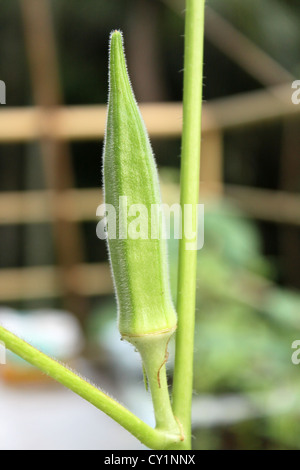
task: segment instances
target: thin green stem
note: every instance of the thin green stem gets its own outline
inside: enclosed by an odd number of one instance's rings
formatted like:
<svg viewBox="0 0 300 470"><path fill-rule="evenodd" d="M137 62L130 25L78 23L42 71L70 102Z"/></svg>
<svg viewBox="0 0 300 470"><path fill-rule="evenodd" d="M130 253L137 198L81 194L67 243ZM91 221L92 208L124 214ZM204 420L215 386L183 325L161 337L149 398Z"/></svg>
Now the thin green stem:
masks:
<svg viewBox="0 0 300 470"><path fill-rule="evenodd" d="M179 435L181 431L174 417L171 405L168 387L166 371L167 351L168 344L173 331L157 334L150 334L135 338L131 338L131 341L141 354L143 365L145 369L152 398L156 422L156 429Z"/></svg>
<svg viewBox="0 0 300 470"><path fill-rule="evenodd" d="M180 441L180 436L169 432L153 429L116 401L94 386L89 383L61 364L50 358L19 338L2 327L0 327L0 340L4 343L6 348L10 350L51 377L89 402L112 418L147 446L154 449L166 449L175 442Z"/></svg>
<svg viewBox="0 0 300 470"><path fill-rule="evenodd" d="M165 430L174 433L178 434L180 431L173 415L170 399L168 388L166 372L166 366L164 365L159 369L160 366L155 368L154 364L150 364L150 366L147 370L147 374L149 386L151 393L152 399L156 420L156 429Z"/></svg>
<svg viewBox="0 0 300 470"><path fill-rule="evenodd" d="M185 215L185 205L191 205L193 212L192 221L193 231L196 232L197 226L197 207L199 195L201 122L203 67L204 6L206 0L186 0L184 79L183 118L182 153L181 164L181 190L182 224L182 237L179 248L178 288L177 301L178 325L176 340L176 349L173 394L173 407L174 413L181 423L183 427L185 438L182 448L191 449L191 412L193 377L193 359L194 337L195 309L196 275L197 255L197 250L187 249L189 243L196 241L196 234L193 240L186 238L185 228L186 224Z"/></svg>

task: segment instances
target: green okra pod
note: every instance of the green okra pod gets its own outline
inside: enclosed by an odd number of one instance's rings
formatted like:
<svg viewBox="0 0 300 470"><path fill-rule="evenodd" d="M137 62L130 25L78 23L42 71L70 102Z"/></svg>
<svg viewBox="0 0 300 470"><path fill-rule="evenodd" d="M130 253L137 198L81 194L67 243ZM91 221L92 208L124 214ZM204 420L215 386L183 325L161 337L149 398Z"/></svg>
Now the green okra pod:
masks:
<svg viewBox="0 0 300 470"><path fill-rule="evenodd" d="M104 195L107 225L107 240L118 305L118 320L121 336L134 345L141 355L151 391L158 428L167 428L178 433L178 426L173 416L169 399L165 368L168 342L177 325L177 316L172 302L169 283L166 241L163 236L163 217L160 210L161 198L157 170L147 132L131 87L126 65L121 32L115 31L111 34L110 47L109 82L109 98L104 150ZM107 215L111 212L116 220Z"/></svg>
<svg viewBox="0 0 300 470"><path fill-rule="evenodd" d="M126 67L122 36L118 30L111 34L109 80L110 85L107 123L104 153L104 184L105 204L113 206L116 212L117 229L109 231L114 227L108 223L107 233L109 250L119 309L119 328L122 336L127 337L166 332L176 328L176 316L171 297L169 285L166 243L162 236L163 227L161 218L155 210L161 203L161 199L157 171L148 135L132 91ZM129 231L138 219L143 227L139 239Z"/></svg>

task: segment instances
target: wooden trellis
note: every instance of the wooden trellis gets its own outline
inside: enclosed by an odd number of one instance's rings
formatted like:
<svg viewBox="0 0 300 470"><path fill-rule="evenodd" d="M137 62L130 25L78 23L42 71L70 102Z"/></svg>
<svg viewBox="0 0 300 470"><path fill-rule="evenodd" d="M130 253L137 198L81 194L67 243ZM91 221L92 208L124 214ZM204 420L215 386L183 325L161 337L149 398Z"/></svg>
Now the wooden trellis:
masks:
<svg viewBox="0 0 300 470"><path fill-rule="evenodd" d="M289 81L290 75L272 61L269 65L278 71L278 81L263 84L271 86L261 90L216 100L203 104L202 141L201 198L211 194L229 198L253 217L278 223L300 226L300 197L287 193L223 185L223 136L226 131L247 126L256 126L275 121L300 118L300 106L295 106L291 100L291 83L277 85L281 78ZM36 99L37 106L26 108L9 108L2 106L0 110L0 144L30 143L34 141L64 143L72 141L99 140L103 138L106 116L106 106L62 106L59 93L54 92L52 103L45 103L42 98ZM0 302L64 296L66 289L82 296L106 294L112 292L112 284L107 263L87 264L75 260L67 266L50 266L0 270ZM102 202L100 189L74 189L70 183L58 191L50 185L44 191L8 192L0 194L0 225L45 223L59 220L77 224L83 221L96 221L96 208ZM141 103L141 111L151 138L180 138L182 125L182 103ZM219 24L218 30L227 34L229 40L225 43L220 35L214 35L221 48L249 72L254 68L247 58L257 57L255 73L267 80L270 76L263 67L267 58L244 38L239 35L241 47L232 56L230 43L237 33L210 12L207 20ZM162 189L164 202L176 202L179 198L179 187L175 185L164 185ZM47 0L22 0L24 11L24 25L29 3L38 8L47 4ZM36 59L27 33L28 47L32 60ZM44 89L37 90L38 76L34 87L38 97L44 94ZM64 290L61 284L63 270ZM249 54L242 53L246 47ZM50 48L50 55L55 51ZM53 90L53 79L50 84Z"/></svg>

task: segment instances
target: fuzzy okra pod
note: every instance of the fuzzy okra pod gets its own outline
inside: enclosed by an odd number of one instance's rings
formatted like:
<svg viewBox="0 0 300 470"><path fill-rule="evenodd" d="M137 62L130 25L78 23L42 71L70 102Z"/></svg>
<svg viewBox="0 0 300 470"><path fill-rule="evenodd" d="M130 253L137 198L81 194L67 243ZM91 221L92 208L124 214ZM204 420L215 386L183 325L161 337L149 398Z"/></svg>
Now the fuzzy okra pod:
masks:
<svg viewBox="0 0 300 470"><path fill-rule="evenodd" d="M148 135L132 91L126 67L122 36L118 30L111 34L110 59L110 87L104 155L104 186L105 204L115 208L117 230L108 221L107 234L109 250L119 309L119 326L122 337L128 338L174 331L177 320L170 294L166 248L166 243L162 236L163 227L160 216L156 210L161 203L160 192L157 171ZM139 239L130 230L137 221L141 229ZM151 224L157 224L156 231Z"/></svg>
<svg viewBox="0 0 300 470"><path fill-rule="evenodd" d="M115 31L111 34L110 47L109 84L109 98L104 150L104 195L106 214L110 213L109 208L113 208L116 223L107 215L107 240L118 305L118 320L121 337L134 345L141 355L151 391L155 410L157 427L177 427L171 409L168 396L165 369L168 342L177 325L177 316L172 302L169 284L166 242L163 236L163 217L160 211L161 198L157 171L148 135L134 96L127 71L121 32Z"/></svg>

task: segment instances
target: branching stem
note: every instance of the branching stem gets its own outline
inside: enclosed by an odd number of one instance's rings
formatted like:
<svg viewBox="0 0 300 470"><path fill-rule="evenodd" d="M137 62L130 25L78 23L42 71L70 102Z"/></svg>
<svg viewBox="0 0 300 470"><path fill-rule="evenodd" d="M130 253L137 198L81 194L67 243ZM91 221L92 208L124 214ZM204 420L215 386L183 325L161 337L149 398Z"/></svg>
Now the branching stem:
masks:
<svg viewBox="0 0 300 470"><path fill-rule="evenodd" d="M116 401L94 386L61 364L47 356L2 327L0 327L0 340L4 343L6 348L10 350L57 381L83 398L112 418L147 446L154 449L167 449L171 444L180 440L180 434L175 435L170 432L154 429L145 423Z"/></svg>

